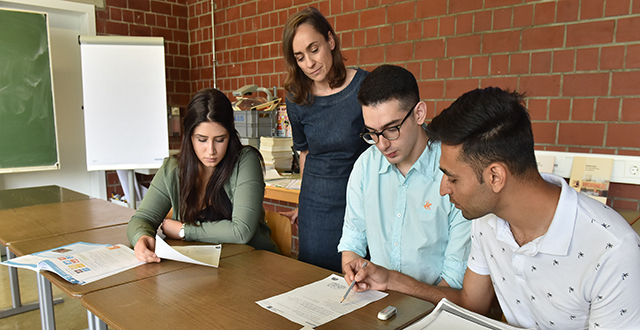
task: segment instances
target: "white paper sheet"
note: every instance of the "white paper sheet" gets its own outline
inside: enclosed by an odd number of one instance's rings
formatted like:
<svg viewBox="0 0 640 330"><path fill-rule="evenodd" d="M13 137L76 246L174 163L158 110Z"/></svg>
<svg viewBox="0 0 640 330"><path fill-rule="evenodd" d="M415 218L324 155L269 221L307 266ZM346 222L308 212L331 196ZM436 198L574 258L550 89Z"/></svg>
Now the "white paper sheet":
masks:
<svg viewBox="0 0 640 330"><path fill-rule="evenodd" d="M259 305L290 320L303 326L316 327L365 306L370 303L386 297L388 294L383 292L370 290L365 292L354 292L353 290L341 304L340 302L348 287L344 279L334 274L324 279L279 295L256 302Z"/></svg>
<svg viewBox="0 0 640 330"><path fill-rule="evenodd" d="M216 245L202 245L180 246L169 246L160 236L156 235L156 244L155 253L159 258L191 263L218 268L222 246L220 244Z"/></svg>

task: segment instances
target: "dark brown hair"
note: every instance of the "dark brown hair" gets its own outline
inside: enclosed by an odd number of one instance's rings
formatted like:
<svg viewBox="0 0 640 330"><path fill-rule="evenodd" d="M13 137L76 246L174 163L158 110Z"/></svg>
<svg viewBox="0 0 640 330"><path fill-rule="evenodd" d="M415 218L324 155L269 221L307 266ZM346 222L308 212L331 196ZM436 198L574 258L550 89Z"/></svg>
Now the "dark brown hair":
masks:
<svg viewBox="0 0 640 330"><path fill-rule="evenodd" d="M224 93L212 88L208 88L198 91L189 103L183 123L183 133L181 151L177 156L179 166L180 204L180 213L181 221L185 223L196 223L200 209L199 191L198 186L200 161L195 153L192 142L192 137L195 127L204 122L214 122L223 126L229 132L229 141L225 155L216 167L206 186L204 208L211 206L227 219L231 219L231 210L227 209L222 202L225 193L224 185L231 175L243 146L234 125L234 116L231 103ZM261 160L260 152L256 151Z"/></svg>
<svg viewBox="0 0 640 330"><path fill-rule="evenodd" d="M332 89L343 85L346 79L346 67L344 63L345 59L341 53L339 40L330 24L324 16L315 8L309 7L289 17L284 27L283 36L283 50L285 62L287 70L287 78L285 79L284 86L290 100L297 104L311 104L313 100L313 95L311 91L313 83L311 79L307 77L297 63L293 50L293 40L298 27L305 22L309 24L328 41L330 32L336 45L332 51L333 64L328 76L329 85Z"/></svg>

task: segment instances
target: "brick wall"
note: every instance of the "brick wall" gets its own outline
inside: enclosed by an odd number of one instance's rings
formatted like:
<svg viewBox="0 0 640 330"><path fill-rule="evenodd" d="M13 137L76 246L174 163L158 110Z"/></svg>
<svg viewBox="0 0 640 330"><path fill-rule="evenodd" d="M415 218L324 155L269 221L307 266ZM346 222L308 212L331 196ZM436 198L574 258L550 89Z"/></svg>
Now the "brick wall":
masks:
<svg viewBox="0 0 640 330"><path fill-rule="evenodd" d="M278 86L278 96L283 98L284 63L280 44L283 25L289 15L308 6L316 7L327 16L341 39L348 65L370 70L383 63L402 65L414 73L419 82L422 99L428 103L431 118L445 108L460 94L476 87L498 86L528 93L527 105L531 112L537 149L640 156L640 138L633 137L640 129L640 10L640 0L571 0L549 1L517 0L332 0L316 1L294 0L214 0L216 85L230 96L232 91L244 85L253 83L265 87ZM105 10L97 10L98 34L141 35L161 35L167 39L167 82L170 105L186 107L189 95L201 88L213 85L214 70L210 0L107 0ZM611 184L609 204L617 208L640 210L640 185Z"/></svg>

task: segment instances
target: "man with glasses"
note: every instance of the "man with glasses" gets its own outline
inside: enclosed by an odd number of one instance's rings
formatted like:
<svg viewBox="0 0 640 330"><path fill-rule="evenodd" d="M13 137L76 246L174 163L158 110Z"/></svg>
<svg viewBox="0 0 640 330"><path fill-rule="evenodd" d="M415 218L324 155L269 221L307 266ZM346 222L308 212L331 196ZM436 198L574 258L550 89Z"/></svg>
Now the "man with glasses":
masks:
<svg viewBox="0 0 640 330"><path fill-rule="evenodd" d="M461 288L470 246L470 224L449 200L448 196L439 196L439 184L444 174L439 170L440 143L427 144L429 139L423 127L427 111L426 103L420 100L417 83L413 75L403 68L391 65L382 65L374 70L363 80L357 97L362 106L365 126L361 134L362 138L372 146L358 158L351 173L347 188L347 203L342 235L338 250L342 255L342 264L346 281L350 284L369 249L372 263L403 273L424 283Z"/></svg>

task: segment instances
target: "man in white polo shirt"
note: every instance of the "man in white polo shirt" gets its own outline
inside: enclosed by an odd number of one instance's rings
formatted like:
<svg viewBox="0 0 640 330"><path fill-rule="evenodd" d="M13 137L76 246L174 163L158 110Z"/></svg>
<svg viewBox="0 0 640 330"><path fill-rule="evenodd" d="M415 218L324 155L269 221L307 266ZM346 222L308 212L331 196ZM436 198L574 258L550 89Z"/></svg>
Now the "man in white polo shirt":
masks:
<svg viewBox="0 0 640 330"><path fill-rule="evenodd" d="M537 170L530 119L520 94L487 87L465 93L428 124L427 132L430 138L441 143L440 167L445 174L441 183L440 194L447 194L466 219L474 219L472 227L472 247L469 257L462 290L425 285L404 275L373 264L356 269L357 292L369 289L401 291L436 303L444 297L468 309L481 313L486 313L495 294L509 324L528 328L551 329L640 329L640 238L622 217L609 207L570 188L563 178L552 175L541 175Z"/></svg>

